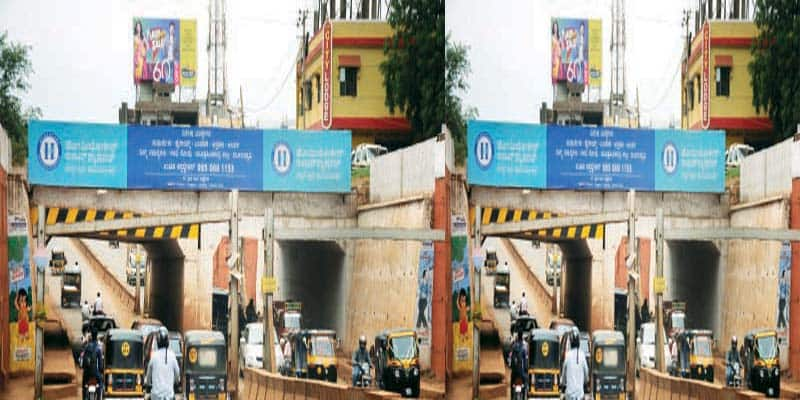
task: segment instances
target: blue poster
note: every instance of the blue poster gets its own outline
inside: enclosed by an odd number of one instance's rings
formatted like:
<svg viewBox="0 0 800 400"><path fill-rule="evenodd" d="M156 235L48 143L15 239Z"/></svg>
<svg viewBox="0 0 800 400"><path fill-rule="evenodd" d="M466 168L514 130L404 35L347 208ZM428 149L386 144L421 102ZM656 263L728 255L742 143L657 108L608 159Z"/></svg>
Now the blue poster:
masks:
<svg viewBox="0 0 800 400"><path fill-rule="evenodd" d="M87 187L125 188L127 180L127 138L125 125L98 124L80 124L31 120L28 129L28 165L30 182L35 184L61 186Z"/></svg>
<svg viewBox="0 0 800 400"><path fill-rule="evenodd" d="M270 191L336 192L349 192L351 183L350 168L351 139L349 131L327 131L323 132L286 130L269 130L264 132L263 147L264 160L263 179L263 190Z"/></svg>
<svg viewBox="0 0 800 400"><path fill-rule="evenodd" d="M468 121L468 160L467 169L470 184L497 186L541 188L546 187L547 167L546 161L547 137L547 127L543 125L481 121Z"/></svg>
<svg viewBox="0 0 800 400"><path fill-rule="evenodd" d="M204 127L138 126L129 126L128 131L128 180L126 185L130 189L221 190L238 189L248 191L261 191L262 152L262 135L260 130L240 130Z"/></svg>
<svg viewBox="0 0 800 400"><path fill-rule="evenodd" d="M431 320L432 288L434 260L434 247L432 241L424 241L422 245L419 256L417 306L415 310L415 328L421 345L426 346L430 346Z"/></svg>
<svg viewBox="0 0 800 400"><path fill-rule="evenodd" d="M655 181L655 191L724 192L725 178L725 131L703 131L655 130L655 155L654 159Z"/></svg>

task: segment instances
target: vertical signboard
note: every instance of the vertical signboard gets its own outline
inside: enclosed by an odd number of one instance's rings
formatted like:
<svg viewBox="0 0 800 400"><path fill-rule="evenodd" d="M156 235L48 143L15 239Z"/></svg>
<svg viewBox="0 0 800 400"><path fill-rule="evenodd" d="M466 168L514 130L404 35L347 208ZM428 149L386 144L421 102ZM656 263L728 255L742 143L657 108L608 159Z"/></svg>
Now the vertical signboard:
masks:
<svg viewBox="0 0 800 400"><path fill-rule="evenodd" d="M27 222L24 216L10 215L8 222L8 240L7 244L8 258L10 316L9 320L10 340L10 359L9 366L11 372L33 371L35 362L33 355L34 349L35 324L32 319L32 309L33 301L31 275L30 250L28 240L28 231Z"/></svg>
<svg viewBox="0 0 800 400"><path fill-rule="evenodd" d="M419 338L420 356L421 367L424 369L430 368L430 344L431 322L432 284L433 275L434 251L433 242L429 241L425 241L422 245L419 257L417 306L415 309L415 329Z"/></svg>
<svg viewBox="0 0 800 400"><path fill-rule="evenodd" d="M133 61L134 83L153 82L186 86L196 86L196 50L197 44L196 21L190 20L140 18L133 18ZM188 82L181 82L184 76L188 77Z"/></svg>
<svg viewBox="0 0 800 400"><path fill-rule="evenodd" d="M472 354L473 344L472 299L469 260L469 250L467 230L467 218L462 215L452 215L451 236L451 248L452 260L451 264L452 274L452 313L454 346L453 353L453 369L456 373L460 372L471 371L473 358Z"/></svg>
<svg viewBox="0 0 800 400"><path fill-rule="evenodd" d="M31 120L29 124L28 141L28 164L30 181L35 184L63 186L125 188L127 183L127 127L123 125L97 124L79 124Z"/></svg>
<svg viewBox="0 0 800 400"><path fill-rule="evenodd" d="M789 316L790 306L789 297L791 289L791 242L786 241L782 243L779 261L778 274L778 298L777 321L776 329L778 336L779 351L781 358L780 363L784 366L788 366L789 344L790 346L789 324L790 320Z"/></svg>
<svg viewBox="0 0 800 400"><path fill-rule="evenodd" d="M585 86L590 84L594 87L600 87L602 67L602 29L600 20L594 20L567 18L551 18L551 78L553 83L562 82L581 84Z"/></svg>
<svg viewBox="0 0 800 400"><path fill-rule="evenodd" d="M329 19L324 24L322 30L322 98L322 117L321 126L325 129L330 129L332 122L332 45L333 41L332 34L332 25Z"/></svg>
<svg viewBox="0 0 800 400"><path fill-rule="evenodd" d="M467 166L470 183L492 185L501 180L506 186L544 188L546 184L547 172L546 164L547 138L547 127L542 125L506 123L468 120L468 129L469 157Z"/></svg>
<svg viewBox="0 0 800 400"><path fill-rule="evenodd" d="M703 129L708 129L710 124L710 36L711 38L710 31L711 28L710 23L706 22L703 29L702 36L702 47L701 51L702 55L701 93L701 121Z"/></svg>

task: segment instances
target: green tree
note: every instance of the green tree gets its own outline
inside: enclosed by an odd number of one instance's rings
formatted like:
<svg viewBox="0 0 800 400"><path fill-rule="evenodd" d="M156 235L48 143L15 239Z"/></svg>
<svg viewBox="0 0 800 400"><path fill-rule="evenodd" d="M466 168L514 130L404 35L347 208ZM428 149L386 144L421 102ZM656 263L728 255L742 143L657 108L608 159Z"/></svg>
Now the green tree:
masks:
<svg viewBox="0 0 800 400"><path fill-rule="evenodd" d="M775 134L782 138L795 134L796 123L800 123L800 74L798 70L800 57L800 0L756 0L755 22L759 33L751 49L753 59L748 66L753 90L753 104L757 110L766 110L772 122Z"/></svg>
<svg viewBox="0 0 800 400"><path fill-rule="evenodd" d="M385 43L384 50L387 59L381 63L380 69L383 75L386 94L386 104L391 111L398 109L405 114L412 128L414 141L420 141L440 133L445 113L445 35L444 31L445 13L445 0L391 0L389 4L388 22L393 29L393 36Z"/></svg>
<svg viewBox="0 0 800 400"><path fill-rule="evenodd" d="M453 43L448 34L446 51L445 106L444 120L451 132L454 142L456 160L457 164L463 164L466 159L466 120L477 118L479 112L474 107L464 108L459 95L469 88L467 78L470 72L470 65L468 57L468 47L459 43Z"/></svg>
<svg viewBox="0 0 800 400"><path fill-rule="evenodd" d="M40 117L41 112L37 107L24 108L21 100L20 95L29 89L28 78L33 71L29 56L30 47L9 40L6 31L0 34L0 123L8 134L12 143L13 161L15 165L23 165L27 157L27 119Z"/></svg>

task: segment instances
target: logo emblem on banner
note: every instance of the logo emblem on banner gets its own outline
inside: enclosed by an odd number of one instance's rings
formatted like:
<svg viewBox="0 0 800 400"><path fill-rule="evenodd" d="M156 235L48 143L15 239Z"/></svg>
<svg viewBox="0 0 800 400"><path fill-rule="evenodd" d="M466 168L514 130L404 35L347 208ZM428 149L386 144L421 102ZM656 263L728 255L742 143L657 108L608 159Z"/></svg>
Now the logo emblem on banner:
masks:
<svg viewBox="0 0 800 400"><path fill-rule="evenodd" d="M287 143L283 142L277 142L273 148L272 155L272 161L273 169L280 175L285 175L290 171L292 162L292 153L290 148Z"/></svg>
<svg viewBox="0 0 800 400"><path fill-rule="evenodd" d="M39 139L37 152L38 154L38 159L41 165L47 170L51 170L58 166L62 150L60 142L57 136L52 132L45 132Z"/></svg>
<svg viewBox="0 0 800 400"><path fill-rule="evenodd" d="M679 159L678 154L678 150L672 142L667 142L664 146L662 154L662 166L664 170L667 174L673 174L677 169Z"/></svg>
<svg viewBox="0 0 800 400"><path fill-rule="evenodd" d="M475 146L476 161L477 161L479 167L484 170L488 168L491 164L493 157L494 149L492 140L488 133L483 132L478 135Z"/></svg>

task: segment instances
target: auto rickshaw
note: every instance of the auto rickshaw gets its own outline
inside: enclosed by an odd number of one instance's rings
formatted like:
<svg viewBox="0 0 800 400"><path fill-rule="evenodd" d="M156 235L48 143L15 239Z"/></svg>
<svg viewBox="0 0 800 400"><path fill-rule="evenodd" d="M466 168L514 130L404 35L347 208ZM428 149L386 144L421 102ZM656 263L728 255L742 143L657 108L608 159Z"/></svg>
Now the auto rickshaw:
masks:
<svg viewBox="0 0 800 400"><path fill-rule="evenodd" d="M505 307L504 308L509 307L510 274L510 272L506 264L502 266L498 266L495 273L494 282L493 303L495 308Z"/></svg>
<svg viewBox="0 0 800 400"><path fill-rule="evenodd" d="M529 337L528 346L530 355L529 378L529 397L560 397L559 386L561 367L559 364L560 345L558 333L554 330L536 329L531 332Z"/></svg>
<svg viewBox="0 0 800 400"><path fill-rule="evenodd" d="M593 398L616 399L624 400L626 395L625 381L626 371L626 353L625 338L621 332L609 330L598 330L593 333L591 345L592 352L591 363L591 372L592 394Z"/></svg>
<svg viewBox="0 0 800 400"><path fill-rule="evenodd" d="M305 373L300 375L310 379L325 380L332 382L337 382L337 372L335 352L336 346L336 333L332 330L303 330L295 336L295 349L301 349L301 351L295 350L295 353L302 353L298 356L306 358L296 363L296 370L300 370L305 369Z"/></svg>
<svg viewBox="0 0 800 400"><path fill-rule="evenodd" d="M141 332L128 329L111 329L105 335L103 341L103 349L105 362L104 375L104 398L144 399L144 389L145 367L143 357L143 338Z"/></svg>
<svg viewBox="0 0 800 400"><path fill-rule="evenodd" d="M748 389L763 393L770 397L780 397L780 373L778 339L776 331L771 329L759 329L748 332L742 343L741 357L744 368L744 379Z"/></svg>
<svg viewBox="0 0 800 400"><path fill-rule="evenodd" d="M412 329L400 329L389 331L385 331L375 337L376 377L379 388L399 393L404 396L419 397L420 385L419 355L416 332Z"/></svg>
<svg viewBox="0 0 800 400"><path fill-rule="evenodd" d="M678 367L681 377L699 380L704 380L713 383L714 379L713 354L712 355L713 339L711 330L686 330L678 332L675 336L678 344Z"/></svg>
<svg viewBox="0 0 800 400"><path fill-rule="evenodd" d="M49 265L51 269L51 273L54 275L58 275L62 274L67 262L63 249L55 247L51 251L51 258L49 262Z"/></svg>
<svg viewBox="0 0 800 400"><path fill-rule="evenodd" d="M224 336L221 332L206 330L190 330L184 334L184 354L182 370L183 393L185 393L187 400L204 399L212 399L225 400L227 396L227 349Z"/></svg>
<svg viewBox="0 0 800 400"><path fill-rule="evenodd" d="M81 271L79 267L75 266L68 266L63 269L61 284L61 305L63 309L73 305L80 307L81 295Z"/></svg>
<svg viewBox="0 0 800 400"><path fill-rule="evenodd" d="M491 275L495 273L498 264L498 260L496 250L494 247L487 247L486 252L486 257L484 261L484 266L487 275Z"/></svg>

